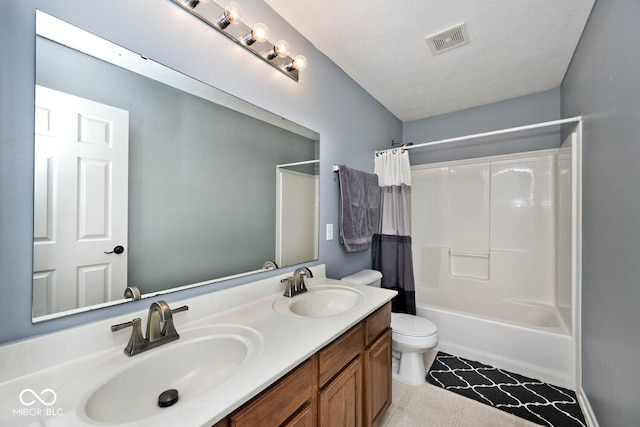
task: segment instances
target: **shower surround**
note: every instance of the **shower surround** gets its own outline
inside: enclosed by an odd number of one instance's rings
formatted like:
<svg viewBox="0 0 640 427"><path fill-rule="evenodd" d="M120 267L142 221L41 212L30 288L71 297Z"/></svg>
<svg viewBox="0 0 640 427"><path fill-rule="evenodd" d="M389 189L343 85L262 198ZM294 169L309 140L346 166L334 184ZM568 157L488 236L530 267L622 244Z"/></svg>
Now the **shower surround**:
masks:
<svg viewBox="0 0 640 427"><path fill-rule="evenodd" d="M575 387L574 344L572 337L571 225L572 217L572 153L569 145L564 148L415 166L412 170L412 227L417 314L436 322L440 332L439 349L569 388Z"/></svg>

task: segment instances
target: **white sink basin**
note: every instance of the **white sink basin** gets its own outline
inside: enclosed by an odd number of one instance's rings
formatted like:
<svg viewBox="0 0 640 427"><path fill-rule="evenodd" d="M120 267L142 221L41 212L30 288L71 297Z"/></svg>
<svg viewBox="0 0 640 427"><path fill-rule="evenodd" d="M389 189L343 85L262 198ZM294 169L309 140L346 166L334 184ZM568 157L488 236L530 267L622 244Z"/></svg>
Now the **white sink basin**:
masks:
<svg viewBox="0 0 640 427"><path fill-rule="evenodd" d="M143 420L169 413L175 408L182 407L205 392L222 385L233 378L234 373L259 352L262 347L262 338L257 332L249 328L233 325L218 325L179 331L181 339L129 358L122 354L122 365L126 367L102 384L90 394L84 405L84 412L89 419L102 423L119 424ZM158 406L158 396L167 389L178 389L179 399L173 406L162 408Z"/></svg>
<svg viewBox="0 0 640 427"><path fill-rule="evenodd" d="M274 310L281 314L315 318L329 317L340 314L352 308L364 300L364 294L356 289L341 286L323 285L309 287L307 292L290 298L285 297L281 297L276 300L273 305Z"/></svg>

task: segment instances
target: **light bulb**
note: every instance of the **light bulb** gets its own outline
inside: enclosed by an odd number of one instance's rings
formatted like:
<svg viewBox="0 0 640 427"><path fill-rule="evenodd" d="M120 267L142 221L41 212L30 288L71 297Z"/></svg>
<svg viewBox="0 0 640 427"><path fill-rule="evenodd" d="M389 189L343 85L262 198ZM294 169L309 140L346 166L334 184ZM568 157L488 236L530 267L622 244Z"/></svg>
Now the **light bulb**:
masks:
<svg viewBox="0 0 640 427"><path fill-rule="evenodd" d="M230 2L226 7L223 14L218 17L216 23L221 29L225 29L227 27L231 24L237 24L241 22L242 18L242 11L241 6L234 2Z"/></svg>
<svg viewBox="0 0 640 427"><path fill-rule="evenodd" d="M292 67L300 71L306 69L307 65L307 61L306 57L302 55L297 55L294 59L292 63Z"/></svg>
<svg viewBox="0 0 640 427"><path fill-rule="evenodd" d="M256 23L253 27L250 33L249 33L242 38L242 41L245 45L250 46L257 41L258 42L264 42L268 37L268 28L265 24L261 23Z"/></svg>
<svg viewBox="0 0 640 427"><path fill-rule="evenodd" d="M228 21L232 24L236 25L241 22L242 18L242 10L239 4L234 2L230 2L227 6L224 13Z"/></svg>
<svg viewBox="0 0 640 427"><path fill-rule="evenodd" d="M277 57L284 58L288 57L289 51L289 44L283 40L278 40L270 51L266 53L266 59L271 60Z"/></svg>
<svg viewBox="0 0 640 427"><path fill-rule="evenodd" d="M289 52L289 45L286 41L282 40L280 40L274 44L274 54L279 57L282 58L288 56Z"/></svg>
<svg viewBox="0 0 640 427"><path fill-rule="evenodd" d="M263 42L267 40L269 32L268 28L265 24L261 23L258 23L253 26L251 33L253 39L258 42Z"/></svg>

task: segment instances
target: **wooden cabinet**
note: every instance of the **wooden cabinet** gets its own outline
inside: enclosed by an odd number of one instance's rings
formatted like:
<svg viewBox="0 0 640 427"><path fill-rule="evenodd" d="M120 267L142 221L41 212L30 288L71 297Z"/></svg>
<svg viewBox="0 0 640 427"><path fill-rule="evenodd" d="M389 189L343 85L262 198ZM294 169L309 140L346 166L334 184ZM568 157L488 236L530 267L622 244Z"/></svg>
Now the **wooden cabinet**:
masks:
<svg viewBox="0 0 640 427"><path fill-rule="evenodd" d="M365 425L370 426L377 426L380 419L391 404L391 394L392 380L391 376L392 350L392 332L388 328L369 348L365 350L364 363L365 378L364 382L365 414Z"/></svg>
<svg viewBox="0 0 640 427"><path fill-rule="evenodd" d="M304 407L290 420L283 425L283 427L314 427L314 414L313 407L310 403Z"/></svg>
<svg viewBox="0 0 640 427"><path fill-rule="evenodd" d="M364 423L367 427L372 426L377 426L381 418L391 404L391 395L392 379L391 375L392 357L392 333L390 328L391 320L391 303L387 303L364 320L365 344L366 348L363 355L364 369Z"/></svg>
<svg viewBox="0 0 640 427"><path fill-rule="evenodd" d="M318 405L318 426L325 427L341 426L356 427L362 426L363 406L363 394L362 353L364 349L364 326L362 322L352 328L332 343L323 348L318 354Z"/></svg>
<svg viewBox="0 0 640 427"><path fill-rule="evenodd" d="M294 421L299 414L303 417L307 407L311 409L310 416L313 420L313 403L315 403L314 370L314 361L309 359L266 391L239 410L230 417L230 427L270 427L282 425L290 419ZM306 425L293 423L288 425Z"/></svg>
<svg viewBox="0 0 640 427"><path fill-rule="evenodd" d="M390 328L391 320L391 303L387 303L369 316L364 320L365 334L365 346L370 347L377 338Z"/></svg>
<svg viewBox="0 0 640 427"><path fill-rule="evenodd" d="M326 427L343 426L348 427L377 426L391 402L391 303L382 307L318 352L264 392L218 423L214 427L276 426L287 427Z"/></svg>
<svg viewBox="0 0 640 427"><path fill-rule="evenodd" d="M319 374L318 379L319 391L318 426L375 426L391 404L391 306L389 302L319 352ZM358 414L354 415L355 410Z"/></svg>
<svg viewBox="0 0 640 427"><path fill-rule="evenodd" d="M214 425L212 426L215 427L228 427L229 425L229 421L228 417L223 419Z"/></svg>
<svg viewBox="0 0 640 427"><path fill-rule="evenodd" d="M352 328L323 349L319 351L318 356L319 360L318 383L320 388L324 387L327 382L347 366L349 362L360 355L364 348L363 324L361 323Z"/></svg>
<svg viewBox="0 0 640 427"><path fill-rule="evenodd" d="M362 404L363 400L362 395L362 364L359 355L334 379L323 389L319 393L319 418L318 427L333 427L337 426L348 427L358 427L362 426Z"/></svg>

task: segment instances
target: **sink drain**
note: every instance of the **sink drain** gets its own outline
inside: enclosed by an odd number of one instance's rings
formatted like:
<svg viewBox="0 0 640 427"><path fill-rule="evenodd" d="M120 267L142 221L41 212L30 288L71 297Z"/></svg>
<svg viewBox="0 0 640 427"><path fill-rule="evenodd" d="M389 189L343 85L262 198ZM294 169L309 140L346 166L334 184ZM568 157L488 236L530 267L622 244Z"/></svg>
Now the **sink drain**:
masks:
<svg viewBox="0 0 640 427"><path fill-rule="evenodd" d="M178 390L174 389L168 389L160 394L158 398L158 407L167 407L171 406L177 402L179 397L178 396Z"/></svg>

